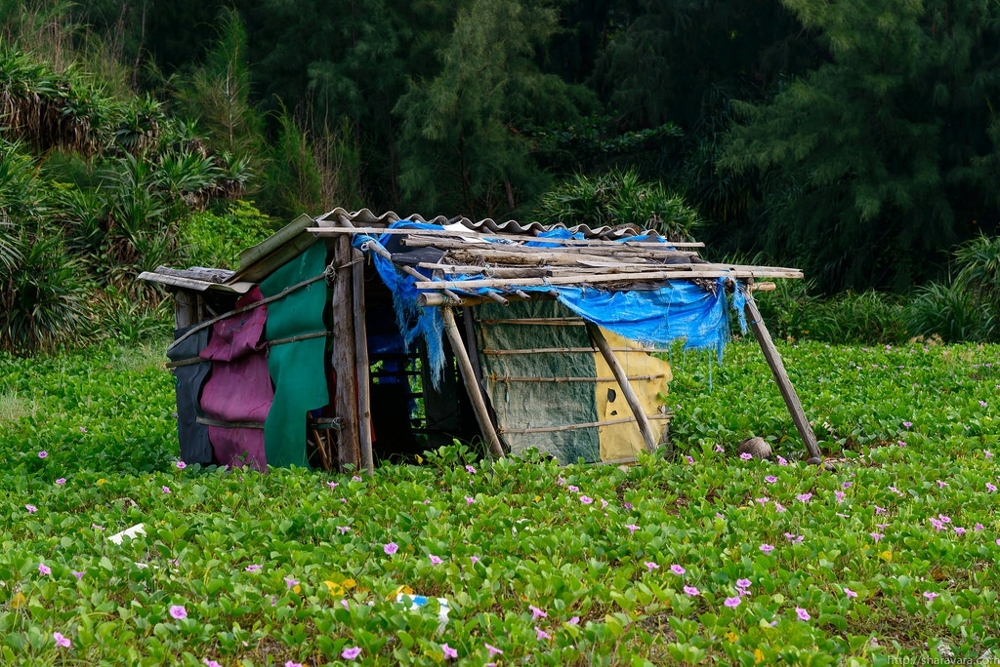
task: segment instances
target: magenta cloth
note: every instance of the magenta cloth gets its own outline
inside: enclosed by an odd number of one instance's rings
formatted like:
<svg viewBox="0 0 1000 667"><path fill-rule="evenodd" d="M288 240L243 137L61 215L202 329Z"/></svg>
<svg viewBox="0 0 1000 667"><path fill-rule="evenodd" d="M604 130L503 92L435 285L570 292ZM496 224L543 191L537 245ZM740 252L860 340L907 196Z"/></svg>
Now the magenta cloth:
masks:
<svg viewBox="0 0 1000 667"><path fill-rule="evenodd" d="M265 343L261 340L267 315L265 305L233 316L214 324L211 339L199 356L213 361L212 373L202 392L201 407L210 419L226 422L252 422L264 424L273 400L274 394L268 369ZM219 464L233 466L251 465L260 470L266 470L266 460L263 428L232 428L209 426L209 437L215 459ZM237 301L236 309L263 299L260 289L255 288Z"/></svg>

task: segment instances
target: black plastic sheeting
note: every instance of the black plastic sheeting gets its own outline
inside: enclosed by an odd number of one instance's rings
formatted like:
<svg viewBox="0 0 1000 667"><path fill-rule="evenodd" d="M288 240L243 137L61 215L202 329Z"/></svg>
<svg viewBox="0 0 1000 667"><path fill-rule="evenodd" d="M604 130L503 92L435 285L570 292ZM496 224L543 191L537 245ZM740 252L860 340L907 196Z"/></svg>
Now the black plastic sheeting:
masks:
<svg viewBox="0 0 1000 667"><path fill-rule="evenodd" d="M186 463L207 465L213 462L212 454L207 425L197 423L197 418L206 416L200 405L200 392L211 369L211 362L204 361L200 363L180 366L173 369L177 400L178 430L181 458ZM197 358L208 342L210 328L206 327L184 340L168 351L168 358L172 361L180 361ZM176 340L192 327L174 330Z"/></svg>

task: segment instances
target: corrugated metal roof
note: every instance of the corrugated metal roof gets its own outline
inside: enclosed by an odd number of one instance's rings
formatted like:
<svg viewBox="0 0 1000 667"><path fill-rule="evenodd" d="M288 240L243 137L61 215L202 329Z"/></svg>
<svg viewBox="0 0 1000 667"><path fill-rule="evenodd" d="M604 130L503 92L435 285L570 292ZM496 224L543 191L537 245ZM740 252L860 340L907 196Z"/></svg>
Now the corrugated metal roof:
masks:
<svg viewBox="0 0 1000 667"><path fill-rule="evenodd" d="M400 220L409 220L440 225L450 225L458 223L476 232L492 232L510 234L536 235L541 232L557 229L567 229L572 232L583 234L584 238L593 239L618 239L635 235L658 234L655 229L642 229L635 225L605 226L594 228L584 224L572 226L561 224L547 225L537 222L523 223L513 220L498 222L489 217L475 222L463 216L449 218L439 216L428 219L416 213L403 217L391 211L377 215L366 208L353 212L338 207L316 218L317 226L388 226Z"/></svg>

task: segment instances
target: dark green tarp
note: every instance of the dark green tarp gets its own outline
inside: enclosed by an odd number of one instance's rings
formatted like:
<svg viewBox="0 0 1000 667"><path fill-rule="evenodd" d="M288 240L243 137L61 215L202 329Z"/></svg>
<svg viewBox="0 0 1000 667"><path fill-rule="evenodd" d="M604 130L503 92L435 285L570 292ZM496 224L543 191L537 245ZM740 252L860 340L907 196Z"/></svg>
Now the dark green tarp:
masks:
<svg viewBox="0 0 1000 667"><path fill-rule="evenodd" d="M306 417L308 411L318 409L328 404L329 396L324 369L326 337L320 336L299 341L272 345L269 351L268 368L275 387L274 401L265 423L265 449L268 464L274 466L306 466ZM268 341L276 341L300 335L325 331L323 312L327 295L326 282L321 279L291 292L281 299L269 304L265 336ZM273 296L292 286L323 273L326 263L326 244L316 243L301 254L281 267L259 285L265 297Z"/></svg>

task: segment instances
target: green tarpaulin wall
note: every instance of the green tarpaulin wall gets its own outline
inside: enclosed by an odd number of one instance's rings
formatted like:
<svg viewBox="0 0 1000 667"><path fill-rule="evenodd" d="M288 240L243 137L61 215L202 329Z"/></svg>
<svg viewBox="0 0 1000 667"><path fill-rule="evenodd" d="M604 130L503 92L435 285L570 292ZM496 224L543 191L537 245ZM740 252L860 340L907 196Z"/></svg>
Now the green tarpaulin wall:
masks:
<svg viewBox="0 0 1000 667"><path fill-rule="evenodd" d="M501 436L515 454L532 447L554 456L562 463L575 462L579 458L592 462L601 460L598 427L567 430L543 430L599 421L594 383L582 381L539 381L545 378L593 378L596 374L595 358L586 328L576 314L556 301L533 302L512 302L506 307L499 304L487 304L476 307L477 333L484 384L497 416ZM496 354L505 351L532 350L541 348L585 348L584 352L541 352Z"/></svg>
<svg viewBox="0 0 1000 667"><path fill-rule="evenodd" d="M299 341L272 345L269 350L268 369L275 388L274 400L265 423L265 448L267 461L270 466L307 466L306 451L306 412L326 406L330 400L324 371L326 336L321 336ZM265 335L268 341L280 340L303 334L326 332L323 315L327 294L326 281L319 280L291 292L283 298L269 304ZM326 265L326 244L318 242L276 271L259 285L265 297L271 297L296 284L323 273Z"/></svg>

